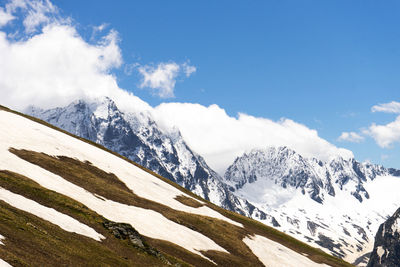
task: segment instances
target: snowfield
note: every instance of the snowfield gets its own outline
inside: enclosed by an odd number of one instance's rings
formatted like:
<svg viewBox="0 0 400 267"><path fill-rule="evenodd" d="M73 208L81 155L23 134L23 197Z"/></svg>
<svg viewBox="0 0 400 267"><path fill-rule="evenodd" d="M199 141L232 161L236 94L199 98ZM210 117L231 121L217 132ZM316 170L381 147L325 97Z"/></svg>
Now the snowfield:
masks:
<svg viewBox="0 0 400 267"><path fill-rule="evenodd" d="M278 229L294 237L315 247L320 247L317 243L308 241L306 237L318 236L318 233L330 238L336 243L340 239L345 240L348 246L343 245L342 250L347 253L345 260L349 262L353 262L360 256L373 250L374 240L375 235L381 223L385 221L387 217L394 213L400 203L400 196L397 189L400 188L400 181L399 177L387 176L381 176L366 184L365 187L369 194L370 198L365 200L361 203L346 191L336 190L336 197L326 195L323 205L302 194L300 190L286 190L286 194L291 191L291 196L284 195L285 199L274 200L282 204L279 208L267 205L265 200L266 196L262 194L260 198L254 193L261 189L255 189L258 183L251 184L252 189L246 192L246 186L239 190L240 196L246 194L251 203L275 217L281 225ZM272 191L274 190L281 191L281 187L273 185L267 190ZM362 250L360 252L356 246L363 242ZM314 236L311 232L314 224L316 224ZM322 248L325 252L330 253L328 249ZM334 248L337 253L341 252ZM363 263L358 266L364 266Z"/></svg>
<svg viewBox="0 0 400 267"><path fill-rule="evenodd" d="M245 237L243 240L246 244L253 252L265 266L272 267L279 267L283 266L288 267L296 267L301 266L314 267L329 266L325 264L319 264L312 261L306 257L278 243L259 235L256 235L252 237Z"/></svg>
<svg viewBox="0 0 400 267"><path fill-rule="evenodd" d="M51 208L46 207L36 202L26 198L22 196L11 192L0 187L0 200L1 200L16 208L32 214L50 222L57 225L65 231L72 232L86 236L95 239L96 241L100 241L105 238L93 229L84 224L83 224L69 216L59 212Z"/></svg>

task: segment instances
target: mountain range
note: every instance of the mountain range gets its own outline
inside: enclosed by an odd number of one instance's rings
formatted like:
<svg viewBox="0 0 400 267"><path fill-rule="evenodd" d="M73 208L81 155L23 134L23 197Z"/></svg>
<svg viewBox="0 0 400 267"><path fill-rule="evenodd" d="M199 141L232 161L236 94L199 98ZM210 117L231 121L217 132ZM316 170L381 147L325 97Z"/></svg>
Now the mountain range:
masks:
<svg viewBox="0 0 400 267"><path fill-rule="evenodd" d="M0 106L0 211L0 266L206 266L329 266L350 266L349 264L297 240L283 233L247 217L221 208L121 155L86 139L76 136L38 119L21 114Z"/></svg>
<svg viewBox="0 0 400 267"><path fill-rule="evenodd" d="M71 133L102 145L136 162L221 207L260 221L311 245L360 266L365 266L373 247L373 238L380 224L386 220L400 204L400 198L395 194L386 193L400 185L400 171L366 162L362 163L353 159L333 158L327 162L312 158L306 158L287 147L269 147L255 149L240 156L229 166L222 177L210 168L202 157L188 146L179 131L166 132L161 129L148 111L138 112L121 111L111 99L104 98L96 101L78 100L65 107L46 110L35 107L27 108L26 113L63 129Z"/></svg>

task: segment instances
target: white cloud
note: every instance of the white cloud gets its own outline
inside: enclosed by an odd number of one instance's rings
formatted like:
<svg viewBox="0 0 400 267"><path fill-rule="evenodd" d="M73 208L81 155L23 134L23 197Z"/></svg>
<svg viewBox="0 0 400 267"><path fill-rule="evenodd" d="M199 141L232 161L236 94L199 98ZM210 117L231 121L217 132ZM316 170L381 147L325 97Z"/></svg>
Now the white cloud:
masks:
<svg viewBox="0 0 400 267"><path fill-rule="evenodd" d="M185 73L186 77L188 77L197 70L195 66L192 66L185 62L185 63L182 64L183 72Z"/></svg>
<svg viewBox="0 0 400 267"><path fill-rule="evenodd" d="M109 24L107 23L102 23L101 25L95 26L94 25L93 30L96 34L97 32L101 32L107 27L108 27Z"/></svg>
<svg viewBox="0 0 400 267"><path fill-rule="evenodd" d="M365 138L362 136L354 132L341 132L343 133L339 136L338 141L345 141L358 143L364 140Z"/></svg>
<svg viewBox="0 0 400 267"><path fill-rule="evenodd" d="M174 97L174 90L176 82L178 75L182 72L188 77L197 70L196 68L185 63L180 65L174 62L168 63L160 63L156 66L151 66L147 65L138 67L138 72L144 77L139 87L143 88L147 87L152 89L154 94L155 94L162 98L167 98Z"/></svg>
<svg viewBox="0 0 400 267"><path fill-rule="evenodd" d="M317 132L289 119L282 119L278 121L274 121L264 118L259 118L244 114L238 114L238 117L232 117L227 115L225 110L216 105L206 107L198 104L182 103L164 103L154 108L153 112L159 124L166 130L173 126L177 126L190 147L203 156L211 167L222 174L227 166L232 163L235 158L244 152L254 148L264 148L268 146L288 146L307 157L316 157L322 160L327 160L334 156L339 155L348 158L353 156L351 151L344 149L338 148L320 137Z"/></svg>
<svg viewBox="0 0 400 267"><path fill-rule="evenodd" d="M2 27L7 24L12 20L16 18L11 14L7 12L1 7L0 8L0 27Z"/></svg>
<svg viewBox="0 0 400 267"><path fill-rule="evenodd" d="M71 24L50 20L36 26L41 28L26 39L15 41L9 40L5 32L0 31L0 104L20 110L29 105L34 105L46 108L66 105L75 100L108 96L113 99L122 110L133 111L138 110L152 112L160 124L166 129L177 125L190 146L204 157L211 166L220 172L230 164L236 156L255 147L278 146L287 145L305 156L312 156L325 160L335 155L352 156L350 151L336 147L320 137L317 132L289 119L284 119L277 121L240 114L236 117L228 116L224 110L215 104L208 107L197 104L174 103L166 104L153 108L137 97L119 87L115 78L110 71L123 65L117 32L111 31L97 43L91 44L85 41ZM187 63L161 63L155 67L142 66L145 86L151 87L164 97L173 95L173 91L177 77L181 74L189 77L196 69ZM39 13L39 19L31 21L41 21Z"/></svg>
<svg viewBox="0 0 400 267"><path fill-rule="evenodd" d="M131 94L119 88L115 77L110 73L111 69L118 67L122 64L121 52L118 43L118 36L115 31L111 31L96 44L90 44L84 41L73 27L56 23L45 26L40 33L33 36L29 39L15 42L8 40L6 34L0 31L0 103L7 106L20 110L30 104L48 108L67 104L78 98L92 98L107 95L118 100L120 105L128 105L127 100L134 101L136 107L147 108L147 104Z"/></svg>
<svg viewBox="0 0 400 267"><path fill-rule="evenodd" d="M95 40L95 37L100 33L104 31L109 25L108 23L102 23L102 24L95 26L92 27L92 34L90 39L91 41Z"/></svg>
<svg viewBox="0 0 400 267"><path fill-rule="evenodd" d="M364 133L370 135L376 142L379 146L383 148L387 148L391 146L392 144L396 142L400 142L400 116L398 116L395 121L389 123L385 125L378 125L374 123L366 130L365 129Z"/></svg>
<svg viewBox="0 0 400 267"><path fill-rule="evenodd" d="M23 24L27 33L31 33L35 32L40 25L47 24L55 21L60 19L53 16L58 14L58 9L48 0L11 0L6 6L6 10L9 15L13 14L20 10L23 12L24 16L23 20Z"/></svg>
<svg viewBox="0 0 400 267"><path fill-rule="evenodd" d="M399 102L391 101L393 102L381 104L375 105L371 108L371 111L373 112L377 112L394 113L399 114L400 112L400 102Z"/></svg>

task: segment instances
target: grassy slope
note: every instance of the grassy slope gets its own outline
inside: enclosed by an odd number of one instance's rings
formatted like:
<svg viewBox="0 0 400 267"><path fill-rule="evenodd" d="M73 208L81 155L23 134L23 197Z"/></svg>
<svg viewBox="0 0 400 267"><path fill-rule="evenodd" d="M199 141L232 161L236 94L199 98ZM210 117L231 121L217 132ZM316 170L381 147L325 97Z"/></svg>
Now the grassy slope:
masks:
<svg viewBox="0 0 400 267"><path fill-rule="evenodd" d="M334 266L351 266L351 265L318 249L316 249L285 234L263 224L235 213L220 208L206 201L206 205L229 218L244 225L246 229L241 229L230 224L228 228L226 222L216 222L208 217L190 215L180 212L178 215L175 210L168 209L157 203L152 203L147 200L140 204L143 200L134 196L132 192L128 192L124 189L114 179L113 186L118 193L125 192L121 195L131 194L128 201L130 205L132 200L137 205L151 205L153 209L164 212L163 214L170 219L198 230L211 238L231 252L240 252L236 257L232 257L212 251L204 252L207 256L212 258L217 262L223 265L231 265L240 262L245 259L249 260L255 265L259 265L258 261L247 248L242 246L241 238L250 234L258 234L280 243L300 253L306 254L311 259L320 263L325 263ZM62 132L103 149L127 161L152 174L182 191L204 202L204 200L185 189L167 179L162 177L122 156L86 139L77 137L47 123L37 119L8 109L0 106L1 109L18 114ZM206 264L206 262L199 260L197 255L192 255L183 249L163 241L148 239L149 243L160 249L160 250L191 262L195 259ZM97 192L101 195L112 193L94 191L100 187L94 188L83 181L78 182L84 187L90 191ZM64 157L57 160L63 159L64 163L69 160ZM181 203L185 203L184 199L180 198ZM187 205L198 205L192 202ZM100 184L101 179L108 179L103 177L98 180ZM76 163L75 164L85 164L91 166L87 163ZM117 197L114 193L112 197Z"/></svg>
<svg viewBox="0 0 400 267"><path fill-rule="evenodd" d="M104 218L92 211L82 204L72 199L42 187L30 179L15 173L7 171L0 171L0 187L33 200L41 204L68 215L91 227L107 238L100 242L78 234L68 232L49 222L26 212L17 209L0 200L0 226L1 232L6 238L3 242L6 246L0 246L0 257L15 266L57 266L61 265L80 266L158 266L167 265L165 260L160 259L133 245L127 240L117 239L110 231L103 227ZM168 255L164 255L169 262L185 264Z"/></svg>

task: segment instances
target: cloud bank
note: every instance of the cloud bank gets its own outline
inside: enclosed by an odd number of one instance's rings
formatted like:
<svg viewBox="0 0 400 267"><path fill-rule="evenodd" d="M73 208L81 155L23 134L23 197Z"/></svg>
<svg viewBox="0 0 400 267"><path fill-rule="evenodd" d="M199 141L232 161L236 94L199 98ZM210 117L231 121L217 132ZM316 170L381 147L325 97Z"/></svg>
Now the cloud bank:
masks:
<svg viewBox="0 0 400 267"><path fill-rule="evenodd" d="M216 105L206 106L188 103L164 103L154 108L131 93L119 87L116 78L112 73L113 69L124 66L119 45L119 37L116 31L110 30L95 42L90 43L81 37L68 18L56 19L57 8L48 1L9 1L10 6L0 9L0 104L16 109L21 110L30 105L34 105L44 108L49 108L66 105L77 99L91 99L106 95L114 100L121 109L129 112L146 111L152 113L156 120L165 130L169 130L174 126L178 127L189 146L204 157L211 167L221 173L238 156L247 150L269 146L289 146L305 156L315 157L324 160L337 155L352 157L351 151L339 148L318 136L318 132L289 119L274 121L264 118L259 118L241 113L234 117L228 116L222 108ZM143 76L141 87L148 87L161 97L170 97L174 95L174 86L179 75L189 76L195 72L196 68L188 63L179 64L170 62L157 64L156 66L146 65L136 68ZM21 19L25 34L20 40L12 39L3 27L8 26ZM19 16L15 12L21 9L25 12ZM12 3L19 8L11 8Z"/></svg>
<svg viewBox="0 0 400 267"><path fill-rule="evenodd" d="M338 155L347 158L353 157L352 152L335 146L318 136L317 131L310 129L306 126L289 119L282 119L278 121L274 121L264 118L260 118L240 113L237 117L231 117L226 114L225 110L216 105L206 107L198 104L182 103L164 103L154 108L153 113L159 124L165 129L169 129L174 125L178 127L187 143L196 151L205 158L212 168L221 174L233 162L235 158L245 152L254 148L264 148L268 146L288 146L304 156L309 157L314 157L326 161Z"/></svg>
<svg viewBox="0 0 400 267"><path fill-rule="evenodd" d="M10 39L5 31L0 31L0 92L1 104L20 110L29 105L35 105L47 108L66 105L72 101L80 98L84 99L98 97L106 95L116 99L120 99L120 105L130 106L129 101L134 101L136 107L142 109L148 108L147 104L128 92L119 88L115 77L109 72L114 68L118 68L123 63L118 42L118 35L116 31L112 30L102 37L94 44L90 44L84 40L70 23L68 19L43 18L44 14L49 14L37 10L57 10L47 1L32 1L25 5L25 13L30 15L22 16L24 28L31 32L32 24L40 27L40 31L31 35L26 35L19 40ZM10 10L18 10L14 7L20 8L26 1L11 1L6 8L11 15ZM43 7L46 3L52 6ZM29 16L39 16L35 19ZM35 23L27 23L31 21L36 21ZM39 26L36 22L41 21Z"/></svg>

